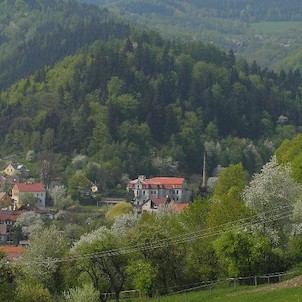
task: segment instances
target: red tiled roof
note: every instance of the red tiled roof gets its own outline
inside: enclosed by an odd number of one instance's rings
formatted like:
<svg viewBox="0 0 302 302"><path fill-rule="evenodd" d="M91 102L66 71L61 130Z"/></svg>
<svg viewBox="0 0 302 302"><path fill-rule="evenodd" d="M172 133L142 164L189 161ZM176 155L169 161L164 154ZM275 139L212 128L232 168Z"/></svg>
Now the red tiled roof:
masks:
<svg viewBox="0 0 302 302"><path fill-rule="evenodd" d="M45 192L45 188L43 184L41 183L17 183L15 186L18 188L19 192Z"/></svg>
<svg viewBox="0 0 302 302"><path fill-rule="evenodd" d="M181 203L177 203L173 201L171 201L170 206L173 210L174 209L180 213L181 212L185 210L189 205L190 204Z"/></svg>
<svg viewBox="0 0 302 302"><path fill-rule="evenodd" d="M184 178L168 177L153 177L155 178L151 178L150 181L164 185L181 185L183 184L185 180Z"/></svg>
<svg viewBox="0 0 302 302"><path fill-rule="evenodd" d="M149 199L157 206L164 205L166 205L167 200L168 199L164 197L160 198L156 198L153 197Z"/></svg>
<svg viewBox="0 0 302 302"><path fill-rule="evenodd" d="M18 217L24 212L22 211L0 211L0 222L6 221L10 221L15 222Z"/></svg>
<svg viewBox="0 0 302 302"><path fill-rule="evenodd" d="M168 177L153 177L155 178L147 179L139 179L143 187L156 188L161 187L169 189L177 188L181 188L182 187L185 180L184 178ZM133 187L138 181L138 179L137 179L129 182L128 187Z"/></svg>
<svg viewBox="0 0 302 302"><path fill-rule="evenodd" d="M12 260L21 257L22 253L26 250L25 249L24 247L16 246L7 245L3 246L0 246L0 250L1 248L6 254L8 258L8 259Z"/></svg>

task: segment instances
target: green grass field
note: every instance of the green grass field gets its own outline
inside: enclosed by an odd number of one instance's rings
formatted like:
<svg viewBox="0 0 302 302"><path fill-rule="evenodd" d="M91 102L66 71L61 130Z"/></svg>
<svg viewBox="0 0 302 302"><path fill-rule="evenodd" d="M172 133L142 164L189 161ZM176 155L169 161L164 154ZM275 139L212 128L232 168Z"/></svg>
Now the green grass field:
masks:
<svg viewBox="0 0 302 302"><path fill-rule="evenodd" d="M300 29L302 24L302 22L261 22L257 23L251 24L251 28L257 33L262 34L270 34L268 35L275 34L279 34L284 33L292 29Z"/></svg>
<svg viewBox="0 0 302 302"><path fill-rule="evenodd" d="M253 287L240 286L233 288L227 288L223 289L221 288L210 290L204 290L182 294L168 296L164 296L156 298L150 299L126 299L121 301L130 302L137 302L141 301L156 302L198 302L202 301L213 302L252 302L256 301L267 302L302 302L302 287L295 287L279 289L269 290L270 287L265 286L257 287Z"/></svg>

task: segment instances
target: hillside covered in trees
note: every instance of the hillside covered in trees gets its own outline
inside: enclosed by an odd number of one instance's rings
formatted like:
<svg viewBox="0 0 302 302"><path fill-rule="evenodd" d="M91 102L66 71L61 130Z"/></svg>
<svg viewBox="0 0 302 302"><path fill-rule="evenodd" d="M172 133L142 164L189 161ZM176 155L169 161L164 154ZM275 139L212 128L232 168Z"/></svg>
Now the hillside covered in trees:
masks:
<svg viewBox="0 0 302 302"><path fill-rule="evenodd" d="M226 53L217 47L199 42L182 43L165 40L155 32L132 33L130 38L107 41L97 41L91 46L81 50L76 55L67 57L53 67L45 67L37 71L31 76L18 82L0 95L1 111L0 116L1 154L14 153L25 155L31 149L36 153L51 152L60 158L64 155L69 158L77 154L85 155L97 163L118 183L124 173L134 178L137 174L190 175L201 171L202 154L205 147L211 154L209 166L210 172L217 164L226 165L242 162L247 170L252 173L260 169L284 138L290 138L300 129L301 121L300 88L302 81L300 71L276 73L259 67L256 63L250 64L243 60L236 60L232 52Z"/></svg>
<svg viewBox="0 0 302 302"><path fill-rule="evenodd" d="M227 51L231 49L251 62L256 58L261 65L280 70L279 60L295 53L301 44L301 27L302 15L300 2L295 0L281 1L257 1L241 0L231 1L217 0L213 1L207 0L196 1L192 0L186 1L173 0L169 1L153 0L115 0L111 1L103 0L79 0L85 2L98 4L102 7L107 7L121 16L125 19L132 20L146 27L155 28L166 36L214 43L222 47ZM280 67L288 68L297 66L286 61Z"/></svg>
<svg viewBox="0 0 302 302"><path fill-rule="evenodd" d="M98 39L106 40L110 38L122 38L129 35L129 29L128 27L113 19L106 9L101 10L94 6L79 4L74 1L62 1L56 0L52 1L40 0L6 0L0 2L0 89L6 88L16 80L28 75L34 71L46 65L51 65L68 55L74 54L80 48L90 44Z"/></svg>
<svg viewBox="0 0 302 302"><path fill-rule="evenodd" d="M232 278L239 280L293 269L302 261L302 184L302 138L301 131L302 115L301 97L302 77L299 69L277 72L235 56L233 51L226 51L210 43L165 39L156 31L134 29L109 13L94 6L78 4L71 0L53 1L1 1L1 29L0 112L0 164L15 160L28 166L33 180L42 182L47 186L53 178L61 184L47 189L52 212L45 215L30 211L20 212L12 229L16 245L21 239L30 240L20 259L10 261L4 251L0 250L0 300L12 302L42 302L109 301L109 293L113 293L115 301L119 301L123 290L133 293L139 291L140 298L164 295L194 287ZM137 215L128 201L112 207L90 206L103 197L120 195L127 199L125 187L130 178L136 178L138 174L164 176L185 176L193 190L192 201L182 213L174 211L167 200L165 205L154 208L154 212ZM204 149L207 153L209 175L216 174L216 184L206 196L200 196L198 190ZM23 203L36 203L34 196L25 195ZM208 2L193 2L186 3L206 3L211 14L217 12ZM99 191L90 195L92 183ZM174 2L166 0L166 7L171 6ZM216 1L216 5L228 3Z"/></svg>

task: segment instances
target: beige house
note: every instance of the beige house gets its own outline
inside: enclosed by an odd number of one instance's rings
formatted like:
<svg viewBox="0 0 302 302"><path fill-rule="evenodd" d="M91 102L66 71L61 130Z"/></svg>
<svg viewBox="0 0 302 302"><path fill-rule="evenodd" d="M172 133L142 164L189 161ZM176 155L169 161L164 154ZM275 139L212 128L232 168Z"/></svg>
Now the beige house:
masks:
<svg viewBox="0 0 302 302"><path fill-rule="evenodd" d="M20 202L23 196L27 194L31 194L35 197L36 197L38 201L36 205L41 207L45 207L46 199L46 191L44 185L41 183L17 183L19 184L15 184L12 190L12 198L17 206L18 207L21 205Z"/></svg>
<svg viewBox="0 0 302 302"><path fill-rule="evenodd" d="M0 190L0 208L4 208L11 209L13 208L13 201L10 197L6 192L1 192Z"/></svg>
<svg viewBox="0 0 302 302"><path fill-rule="evenodd" d="M4 169L4 173L7 175L12 176L19 175L21 177L25 177L25 178L29 176L29 171L23 164L19 164L14 163L10 164Z"/></svg>

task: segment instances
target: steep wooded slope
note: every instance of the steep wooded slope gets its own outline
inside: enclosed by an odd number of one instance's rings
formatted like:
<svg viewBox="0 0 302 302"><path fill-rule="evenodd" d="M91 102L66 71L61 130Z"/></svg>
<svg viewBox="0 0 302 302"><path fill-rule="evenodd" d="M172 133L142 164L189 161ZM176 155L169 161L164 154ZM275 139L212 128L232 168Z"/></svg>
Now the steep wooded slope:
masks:
<svg viewBox="0 0 302 302"><path fill-rule="evenodd" d="M169 174L179 172L189 174L200 171L203 150L205 142L212 152L210 168L219 163L225 165L243 161L245 168L252 172L260 168L265 160L272 154L274 146L286 137L293 135L301 122L301 111L299 100L300 87L302 80L299 72L278 74L261 68L255 63L250 65L241 59L236 63L232 52L227 54L217 47L197 42L184 44L164 40L155 32L144 32L123 40L101 41L73 56L67 57L53 68L45 68L18 83L0 95L0 127L2 152L26 152L31 149L37 152L48 151L69 155L79 153L87 155L117 174L128 173L132 176L140 173L147 174L158 173L166 168Z"/></svg>
<svg viewBox="0 0 302 302"><path fill-rule="evenodd" d="M73 54L80 48L93 42L98 39L105 40L115 38L123 38L129 34L129 27L113 19L112 15L106 11L90 5L80 4L71 0L66 1L54 0L50 1L46 0L6 0L0 2L0 89L7 87L16 80L21 78L46 65L51 65L68 55Z"/></svg>

